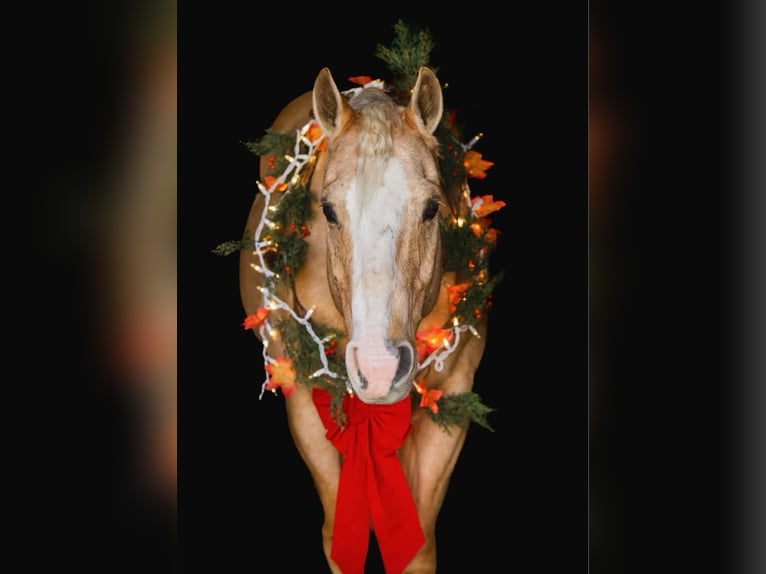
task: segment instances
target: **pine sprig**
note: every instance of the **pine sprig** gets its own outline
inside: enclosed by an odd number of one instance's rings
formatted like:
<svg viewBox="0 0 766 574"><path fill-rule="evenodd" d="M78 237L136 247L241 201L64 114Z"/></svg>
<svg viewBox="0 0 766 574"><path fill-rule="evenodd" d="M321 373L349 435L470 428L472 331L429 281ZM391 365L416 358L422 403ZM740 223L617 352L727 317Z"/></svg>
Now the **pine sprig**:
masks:
<svg viewBox="0 0 766 574"><path fill-rule="evenodd" d="M452 395L444 396L437 400L438 412L435 413L429 409L425 409L431 420L443 427L445 431L449 433L449 426L455 426L465 429L472 422L490 431L495 432L487 420L488 415L496 410L485 405L477 393L470 391L469 392ZM413 403L417 406L418 396L413 395Z"/></svg>
<svg viewBox="0 0 766 574"><path fill-rule="evenodd" d="M247 234L245 234L242 239L233 241L224 242L215 247L211 252L220 256L227 256L245 249L252 248L252 237Z"/></svg>
<svg viewBox="0 0 766 574"><path fill-rule="evenodd" d="M259 156L273 157L273 162L268 166L266 175L281 174L289 163L285 156L293 146L295 142L295 135L279 133L271 128L268 128L260 139L255 141L246 141L242 144L252 153Z"/></svg>
<svg viewBox="0 0 766 574"><path fill-rule="evenodd" d="M409 99L409 90L414 85L421 66L429 66L430 55L435 45L432 35L427 29L421 29L414 25L408 25L401 19L394 24L394 38L390 46L378 44L374 54L386 64L392 75L392 84L396 87L401 104ZM437 72L437 68L431 67L432 71Z"/></svg>

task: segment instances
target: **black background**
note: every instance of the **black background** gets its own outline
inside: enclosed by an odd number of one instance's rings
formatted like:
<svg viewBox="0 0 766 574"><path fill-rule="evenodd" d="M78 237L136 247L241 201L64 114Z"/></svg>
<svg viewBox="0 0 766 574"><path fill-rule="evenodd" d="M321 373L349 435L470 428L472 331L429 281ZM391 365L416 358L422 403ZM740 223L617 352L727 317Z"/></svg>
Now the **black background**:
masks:
<svg viewBox="0 0 766 574"><path fill-rule="evenodd" d="M311 89L318 70L328 65L342 89L350 87L349 76L389 77L384 64L373 55L377 44L391 44L397 19L429 29L436 43L431 62L446 85L445 106L456 110L467 139L480 132L485 134L475 148L494 164L485 180L471 182L474 193L491 194L508 205L491 219L501 233L492 264L506 274L495 295L486 352L473 389L496 411L489 418L496 432L471 428L436 527L440 572L494 571L515 563L535 561L542 571L558 569L563 555L570 564L586 565L587 551L587 17L583 5L552 23L539 9L518 9L512 18L477 12L423 9L395 4L343 15L323 9L290 18L275 9L197 11L182 7L180 70L180 213L179 290L183 306L195 311L179 318L181 432L179 519L182 563L214 565L224 571L244 564L257 568L274 560L286 571L322 572L321 509L307 470L300 460L288 434L281 397L257 398L263 378L261 350L251 333L242 331L236 258L220 259L208 253L219 242L240 237L256 188L258 161L240 142L259 138L288 101ZM580 21L580 26L563 26L562 21ZM381 571L371 556L370 572ZM553 543L561 552L548 552Z"/></svg>
<svg viewBox="0 0 766 574"><path fill-rule="evenodd" d="M245 564L257 568L274 560L286 571L323 571L320 506L309 476L290 440L281 399L268 395L257 401L263 377L261 350L253 336L240 327L243 316L238 290L238 260L210 257L209 250L221 241L239 238L256 190L258 160L240 142L261 137L278 112L293 98L311 89L318 70L328 65L342 89L353 86L345 78L358 75L388 78L384 63L373 56L377 44L390 44L397 19L429 29L436 43L431 59L443 84L446 106L456 110L467 139L480 132L485 135L474 148L495 163L484 180L471 182L474 193L491 194L508 205L491 218L500 233L492 264L506 274L494 297L486 352L473 389L496 411L489 418L496 432L471 428L436 527L440 572L496 571L521 563L536 563L541 571L559 569L561 562L584 567L587 559L587 251L588 243L587 154L587 16L584 5L570 7L553 20L539 8L518 7L509 16L481 9L417 8L395 3L343 14L325 8L288 16L274 9L200 11L188 7L180 11L180 214L179 289L182 305L194 312L181 314L179 322L180 467L179 530L182 563L214 565L223 571Z"/></svg>

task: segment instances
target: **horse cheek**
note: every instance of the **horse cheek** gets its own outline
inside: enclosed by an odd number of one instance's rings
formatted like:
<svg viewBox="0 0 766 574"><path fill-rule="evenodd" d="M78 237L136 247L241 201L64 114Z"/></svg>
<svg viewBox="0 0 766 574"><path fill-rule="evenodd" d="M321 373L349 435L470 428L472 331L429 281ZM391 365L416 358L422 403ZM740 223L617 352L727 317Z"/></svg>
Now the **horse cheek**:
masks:
<svg viewBox="0 0 766 574"><path fill-rule="evenodd" d="M330 254L330 250L328 247L328 256L326 262L328 282L329 284L331 296L334 304L338 311L342 313L342 305L339 296L338 282L332 262L332 257Z"/></svg>
<svg viewBox="0 0 766 574"><path fill-rule="evenodd" d="M348 323L347 318L350 317L350 301L348 297L343 298L342 293L348 293L349 288L348 273L349 268L344 260L346 256L344 255L337 242L330 239L330 233L328 233L327 246L327 274L331 297L336 308Z"/></svg>
<svg viewBox="0 0 766 574"><path fill-rule="evenodd" d="M432 311L438 300L440 290L442 274L442 265L441 242L437 237L435 247L433 251L429 251L429 256L420 260L426 264L420 273L427 273L429 277L423 300L421 318L426 316ZM432 261L432 265L427 264Z"/></svg>

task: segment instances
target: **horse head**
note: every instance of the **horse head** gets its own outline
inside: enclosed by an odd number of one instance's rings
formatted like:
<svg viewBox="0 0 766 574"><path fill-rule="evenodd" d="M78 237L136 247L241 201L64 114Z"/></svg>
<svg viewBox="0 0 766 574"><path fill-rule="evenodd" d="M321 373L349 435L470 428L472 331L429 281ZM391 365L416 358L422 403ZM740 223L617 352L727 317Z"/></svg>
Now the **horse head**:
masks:
<svg viewBox="0 0 766 574"><path fill-rule="evenodd" d="M441 120L443 110L442 89L433 71L423 67L419 71L408 105L400 105L381 88L370 86L357 91L349 99L339 91L328 68L322 69L316 78L312 94L314 117L328 138L326 165L319 199L326 221L327 262L328 280L334 303L343 318L348 337L345 358L349 382L360 400L367 403L394 404L409 395L418 364L415 337L416 327L437 301L442 274L439 214L446 206L439 168L438 143L434 133Z"/></svg>

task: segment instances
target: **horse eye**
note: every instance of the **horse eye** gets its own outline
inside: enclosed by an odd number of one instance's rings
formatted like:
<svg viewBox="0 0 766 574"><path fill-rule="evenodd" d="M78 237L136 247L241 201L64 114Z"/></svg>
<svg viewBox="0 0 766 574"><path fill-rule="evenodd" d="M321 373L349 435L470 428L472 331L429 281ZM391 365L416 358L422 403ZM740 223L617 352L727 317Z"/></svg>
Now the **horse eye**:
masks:
<svg viewBox="0 0 766 574"><path fill-rule="evenodd" d="M433 199L429 199L423 211L422 217L424 222L433 219L438 211L439 205L437 200Z"/></svg>
<svg viewBox="0 0 766 574"><path fill-rule="evenodd" d="M323 201L322 206L323 213L328 223L333 224L337 224L338 222L336 213L331 204Z"/></svg>

